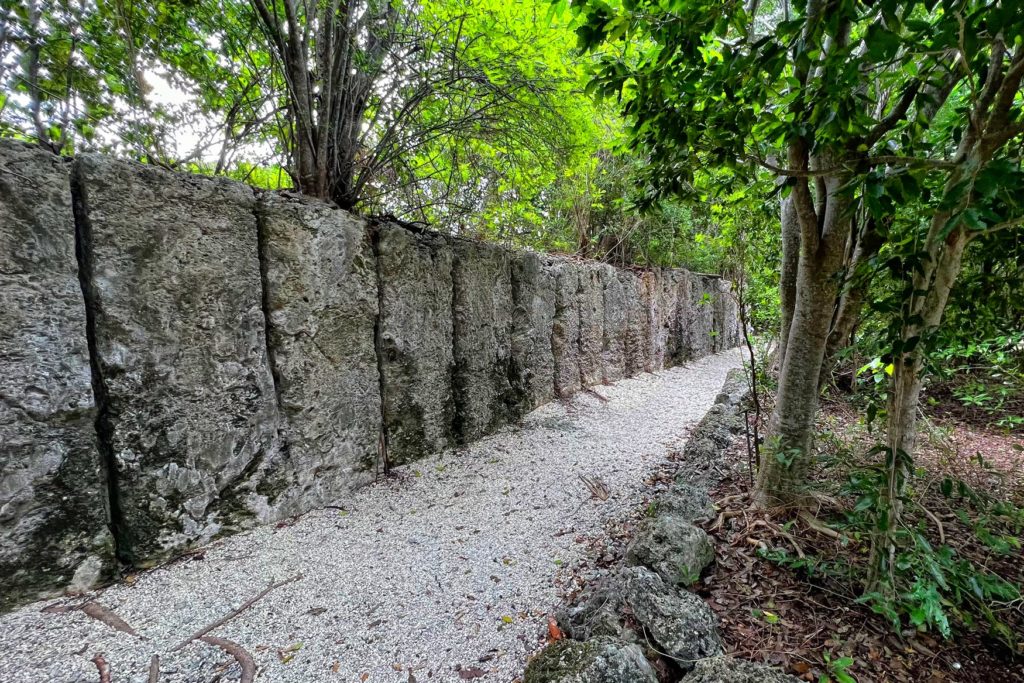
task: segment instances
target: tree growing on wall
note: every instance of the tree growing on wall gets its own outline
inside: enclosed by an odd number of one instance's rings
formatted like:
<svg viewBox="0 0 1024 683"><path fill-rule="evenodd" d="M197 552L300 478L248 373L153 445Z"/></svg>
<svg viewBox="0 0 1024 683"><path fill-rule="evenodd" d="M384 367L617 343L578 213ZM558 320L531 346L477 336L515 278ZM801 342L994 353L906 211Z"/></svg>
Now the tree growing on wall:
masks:
<svg viewBox="0 0 1024 683"><path fill-rule="evenodd" d="M490 205L510 204L522 214L561 170L579 163L600 144L600 123L589 100L579 92L580 63L568 53L573 34L532 0L506 2L341 0L229 0L146 3L135 0L99 0L94 3L4 3L0 23L0 134L31 137L56 151L102 150L129 155L142 161L263 181L277 166L288 183L309 195L331 199L344 207L430 219L487 210Z"/></svg>

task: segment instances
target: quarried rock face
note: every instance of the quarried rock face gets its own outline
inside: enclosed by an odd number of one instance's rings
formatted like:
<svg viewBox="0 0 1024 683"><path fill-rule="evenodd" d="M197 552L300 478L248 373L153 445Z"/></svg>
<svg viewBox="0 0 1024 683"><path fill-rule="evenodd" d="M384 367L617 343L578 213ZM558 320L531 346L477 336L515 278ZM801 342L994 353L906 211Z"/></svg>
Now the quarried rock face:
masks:
<svg viewBox="0 0 1024 683"><path fill-rule="evenodd" d="M555 281L555 312L551 339L554 367L555 397L565 398L581 389L579 352L580 348L580 312L578 302L579 281L580 275L576 264L567 260L551 259L550 269Z"/></svg>
<svg viewBox="0 0 1024 683"><path fill-rule="evenodd" d="M85 217L82 233L86 269L86 299L95 316L95 357L101 401L100 428L110 447L114 523L123 560L147 567L191 544L204 542L216 534L271 519L276 497L288 483L280 459L278 434L280 424L267 354L253 191L230 181L182 175L87 154L75 162L76 185Z"/></svg>
<svg viewBox="0 0 1024 683"><path fill-rule="evenodd" d="M651 336L651 350L652 368L655 370L667 367L666 360L668 352L669 335L672 317L674 313L676 294L672 285L674 279L672 270L666 269L658 269L651 272L653 279L650 314L652 327Z"/></svg>
<svg viewBox="0 0 1024 683"><path fill-rule="evenodd" d="M624 339L625 363L625 375L630 377L647 370L651 366L650 351L650 332L648 299L645 295L645 283L641 276L626 270L617 273L625 295L626 309L626 327Z"/></svg>
<svg viewBox="0 0 1024 683"><path fill-rule="evenodd" d="M716 278L705 275L695 274L692 279L690 308L691 312L688 339L688 344L693 358L699 358L712 354L715 347L715 310L717 299L717 291Z"/></svg>
<svg viewBox="0 0 1024 683"><path fill-rule="evenodd" d="M626 377L626 360L625 341L627 330L627 307L623 285L618 276L618 271L610 265L602 264L599 267L603 293L603 338L602 349L604 381L613 382Z"/></svg>
<svg viewBox="0 0 1024 683"><path fill-rule="evenodd" d="M581 263L578 267L579 279L578 302L580 322L580 345L579 358L581 382L583 386L590 386L601 383L604 379L603 362L604 341L605 337L604 326L604 287L599 266L592 263Z"/></svg>
<svg viewBox="0 0 1024 683"><path fill-rule="evenodd" d="M658 575L644 568L634 567L625 571L625 598L636 620L640 622L658 645L661 652L669 656L684 672L692 669L694 663L704 658L722 654L722 645L716 626L716 617L704 601L698 596L686 591L679 591L666 584Z"/></svg>
<svg viewBox="0 0 1024 683"><path fill-rule="evenodd" d="M85 589L110 575L113 556L112 540L107 526L106 485L95 429L96 408L92 392L85 306L79 281L68 162L37 147L13 141L0 141L0 611L29 597L49 597L69 586Z"/></svg>
<svg viewBox="0 0 1024 683"><path fill-rule="evenodd" d="M636 644L628 644L609 637L596 637L584 642L564 640L554 643L536 656L527 667L524 676L524 683L656 683L657 678L641 647Z"/></svg>
<svg viewBox="0 0 1024 683"><path fill-rule="evenodd" d="M714 347L715 352L722 351L733 347L741 343L741 333L736 300L732 292L731 282L722 278L715 278L713 285L715 292L715 315L714 328L716 332Z"/></svg>
<svg viewBox="0 0 1024 683"><path fill-rule="evenodd" d="M513 291L512 381L516 392L523 400L520 410L525 413L551 400L554 395L554 383L555 365L551 342L556 310L555 279L543 257L533 252L523 252L515 255L511 271Z"/></svg>
<svg viewBox="0 0 1024 683"><path fill-rule="evenodd" d="M393 223L377 226L377 250L381 290L380 309L379 351L385 398L385 411L388 435L388 460L391 465L407 463L455 444L453 428L455 406L453 394L454 359L453 355L452 278L453 252L448 240L433 232L415 233Z"/></svg>
<svg viewBox="0 0 1024 683"><path fill-rule="evenodd" d="M456 427L456 433L461 443L473 441L493 432L517 417L521 399L511 384L512 295L511 274L512 253L507 250L487 243L456 239L453 243L455 257L453 264L453 297Z"/></svg>
<svg viewBox="0 0 1024 683"><path fill-rule="evenodd" d="M687 321L688 286L689 280L687 271L679 269L665 269L660 272L659 309L658 343L663 367L673 367L685 362L686 356L684 332Z"/></svg>
<svg viewBox="0 0 1024 683"><path fill-rule="evenodd" d="M282 482L286 514L293 514L334 502L355 487L372 480L376 469L381 430L380 385L373 333L378 309L377 275L374 256L364 222L325 203L267 194L259 201L259 242L269 345L287 451Z"/></svg>

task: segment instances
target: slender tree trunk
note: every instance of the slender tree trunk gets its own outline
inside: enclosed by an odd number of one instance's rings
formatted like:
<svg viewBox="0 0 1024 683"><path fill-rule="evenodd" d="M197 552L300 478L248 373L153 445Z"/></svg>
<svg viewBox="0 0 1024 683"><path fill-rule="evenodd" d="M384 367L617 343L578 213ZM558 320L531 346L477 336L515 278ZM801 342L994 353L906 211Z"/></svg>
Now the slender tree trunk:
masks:
<svg viewBox="0 0 1024 683"><path fill-rule="evenodd" d="M798 265L800 256L800 227L792 197L788 197L782 201L781 212L782 257L780 267L780 322L779 347L775 362L776 368L781 369L786 357L790 327L793 317L796 299Z"/></svg>
<svg viewBox="0 0 1024 683"><path fill-rule="evenodd" d="M872 539L867 590L891 595L895 589L894 571L898 542L897 535L903 512L904 489L913 467L917 432L916 428L922 385L923 351L919 343L921 337L939 326L952 288L961 269L963 253L969 241L963 229L956 229L944 239L938 239L939 231L949 218L950 213L942 212L932 219L931 241L937 240L941 246L930 249L935 255L914 278L915 295L910 302L901 335L902 350L894 360L887 408L888 414L886 449L886 482L879 498L879 508L886 511L884 522Z"/></svg>
<svg viewBox="0 0 1024 683"><path fill-rule="evenodd" d="M790 197L799 227L800 240L795 285L795 300L782 360L775 408L769 425L770 445L761 461L754 499L757 506L803 506L806 498L805 483L812 461L812 443L819 396L818 384L850 229L849 200L839 191L847 179L839 176L821 177L816 203L805 181L798 182ZM799 168L801 150L791 150L791 166ZM816 164L822 167L834 167L833 159L822 159Z"/></svg>
<svg viewBox="0 0 1024 683"><path fill-rule="evenodd" d="M814 422L818 407L818 385L829 329L829 313L835 301L836 289L834 274L829 272L816 254L801 255L796 290L795 304L781 367L775 409L769 425L769 433L774 442L762 462L758 475L758 502L764 506L798 504L808 468Z"/></svg>
<svg viewBox="0 0 1024 683"><path fill-rule="evenodd" d="M835 364L838 354L852 342L853 332L859 322L864 304L870 288L871 278L859 272L868 261L876 256L884 242L882 234L878 231L875 219L868 219L862 223L847 271L847 286L843 289L836 305L835 317L828 337L819 386L825 385Z"/></svg>

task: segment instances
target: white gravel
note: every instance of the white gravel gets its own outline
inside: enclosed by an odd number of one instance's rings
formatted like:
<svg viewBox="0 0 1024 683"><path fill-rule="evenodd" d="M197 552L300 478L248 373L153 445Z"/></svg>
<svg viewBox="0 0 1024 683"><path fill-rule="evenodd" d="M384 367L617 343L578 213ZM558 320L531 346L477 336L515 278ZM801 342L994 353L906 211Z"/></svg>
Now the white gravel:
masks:
<svg viewBox="0 0 1024 683"><path fill-rule="evenodd" d="M595 388L608 402L583 392L568 404L556 402L534 411L517 427L409 466L400 476L361 490L342 510L317 510L290 523L261 528L216 542L199 553L100 592L95 599L135 627L141 639L118 632L78 611L56 614L39 611L50 603L37 603L0 617L0 681L99 681L92 657L101 652L111 666L113 683L146 682L151 655L161 655L161 683L239 680L240 670L231 657L211 645L194 642L175 654L168 651L191 633L225 615L275 581L301 574L302 578L279 588L212 634L240 643L256 658L257 680L278 683L329 681L459 681L462 674L485 683L515 681L546 630L546 616L559 604L559 586L587 557L587 540L602 534L606 525L628 517L638 504L647 477L712 405L728 370L740 364L739 353L730 351L680 367ZM593 498L578 475L599 476L612 492L607 502Z"/></svg>

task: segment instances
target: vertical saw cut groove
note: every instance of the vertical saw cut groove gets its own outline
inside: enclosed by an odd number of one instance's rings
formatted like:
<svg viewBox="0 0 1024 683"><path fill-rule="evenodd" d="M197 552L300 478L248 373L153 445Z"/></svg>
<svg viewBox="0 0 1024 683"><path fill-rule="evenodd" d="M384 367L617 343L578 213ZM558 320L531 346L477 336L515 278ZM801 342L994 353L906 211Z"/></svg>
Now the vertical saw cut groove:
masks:
<svg viewBox="0 0 1024 683"><path fill-rule="evenodd" d="M131 565L130 559L125 556L125 539L129 532L124 522L117 472L117 463L112 444L113 427L111 422L109 396L97 347L96 319L99 305L93 284L95 265L93 261L92 230L88 217L88 197L80 176L79 166L76 161L72 166L70 184L75 231L75 250L78 267L78 276L86 311L86 334L90 365L92 389L96 406L95 428L102 469L101 475L106 485L106 505L108 512L108 524L114 544L114 556L120 561Z"/></svg>
<svg viewBox="0 0 1024 683"><path fill-rule="evenodd" d="M380 405L380 416L381 420L378 450L378 462L385 476L389 474L391 468L388 450L389 443L388 424L387 391L384 368L383 345L383 320L385 307L384 294L385 287L380 250L380 223L371 221L368 225L368 236L370 240L374 261L377 291L377 314L374 321L374 348L377 367Z"/></svg>
<svg viewBox="0 0 1024 683"><path fill-rule="evenodd" d="M452 294L451 299L453 368L452 369L452 401L453 405L452 428L452 434L456 443L461 445L466 443L465 436L464 411L466 403L465 398L465 373L459 371L458 341L462 333L458 312L459 276L458 264L460 257L455 245L456 236L451 239L452 257Z"/></svg>
<svg viewBox="0 0 1024 683"><path fill-rule="evenodd" d="M271 315L269 280L269 263L270 259L269 248L266 239L267 228L266 223L266 208L264 202L264 193L257 191L253 210L256 221L257 241L257 255L260 277L260 301L264 322L264 338L267 357L267 364L270 370L273 385L275 402L280 422L276 431L279 439L281 452L287 460L290 455L288 417L283 406L280 375L275 347L272 338L274 327ZM250 466L255 466L259 461L254 459Z"/></svg>
<svg viewBox="0 0 1024 683"><path fill-rule="evenodd" d="M269 247L266 241L266 210L263 193L257 193L254 211L257 228L257 254L260 274L261 292L261 305L264 321L264 334L268 365L271 371L276 403L281 419L286 419L283 411L280 374L277 363L276 354L272 338L274 327L272 320L270 306L269 273Z"/></svg>
<svg viewBox="0 0 1024 683"><path fill-rule="evenodd" d="M584 363L583 325L584 315L583 309L584 291L585 287L581 267L580 271L576 271L576 284L575 307L578 320L576 340L577 352L576 364L579 375L579 387L573 391L580 391L588 387L585 380Z"/></svg>

